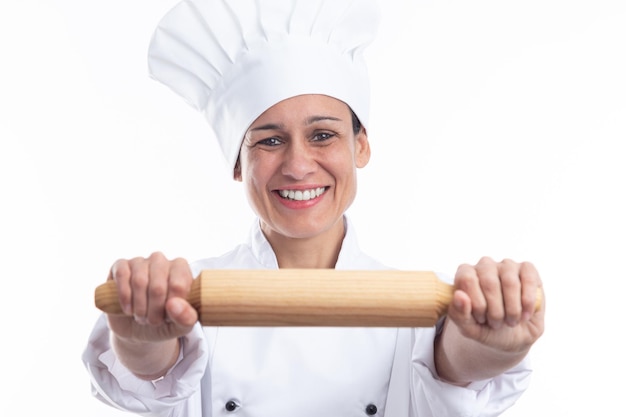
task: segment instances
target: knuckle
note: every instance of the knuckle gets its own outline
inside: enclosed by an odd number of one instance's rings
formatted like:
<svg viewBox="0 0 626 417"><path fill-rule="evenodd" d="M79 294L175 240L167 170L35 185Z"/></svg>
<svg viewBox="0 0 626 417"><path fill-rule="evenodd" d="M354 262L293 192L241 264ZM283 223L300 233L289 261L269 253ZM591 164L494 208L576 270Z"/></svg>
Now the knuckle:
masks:
<svg viewBox="0 0 626 417"><path fill-rule="evenodd" d="M130 276L130 268L129 261L123 259L119 259L111 265L110 274L111 278L116 279L122 278L126 278Z"/></svg>
<svg viewBox="0 0 626 417"><path fill-rule="evenodd" d="M462 264L458 267L457 272L455 277L457 280L464 281L472 280L474 281L477 279L475 267L468 264Z"/></svg>
<svg viewBox="0 0 626 417"><path fill-rule="evenodd" d="M539 275L535 267L532 263L528 262L522 262L520 265L520 273L524 278L539 279Z"/></svg>
<svg viewBox="0 0 626 417"><path fill-rule="evenodd" d="M534 294L530 294L524 293L521 298L521 302L523 306L529 309L534 308L534 307L536 300L536 295Z"/></svg>
<svg viewBox="0 0 626 417"><path fill-rule="evenodd" d="M501 284L498 276L491 276L482 276L480 280L480 285L483 291L489 293L497 293L501 291Z"/></svg>
<svg viewBox="0 0 626 417"><path fill-rule="evenodd" d="M498 270L499 274L503 277L510 277L515 276L516 278L519 276L520 268L520 264L510 259L506 258L501 261L498 265Z"/></svg>
<svg viewBox="0 0 626 417"><path fill-rule="evenodd" d="M476 299L472 300L472 310L476 313L481 314L483 315L487 313L487 303L486 299L483 298L485 297L481 297Z"/></svg>
<svg viewBox="0 0 626 417"><path fill-rule="evenodd" d="M150 288L149 286L148 293L149 297L156 299L164 299L167 294L167 289L165 285L157 282L153 283L151 283Z"/></svg>
<svg viewBox="0 0 626 417"><path fill-rule="evenodd" d="M188 262L185 259L181 258L177 258L171 261L171 265L172 269L175 269L179 275L186 275L191 276L191 273Z"/></svg>
<svg viewBox="0 0 626 417"><path fill-rule="evenodd" d="M131 279L131 285L134 289L138 290L139 289L143 289L147 288L149 281L149 276L146 270L138 269L140 270L133 271Z"/></svg>
<svg viewBox="0 0 626 417"><path fill-rule="evenodd" d="M159 251L155 251L150 254L149 259L152 262L162 263L167 261L167 259L163 253Z"/></svg>
<svg viewBox="0 0 626 417"><path fill-rule="evenodd" d="M505 317L505 312L501 309L489 309L486 314L490 322L499 322L503 321Z"/></svg>
<svg viewBox="0 0 626 417"><path fill-rule="evenodd" d="M181 295L185 293L187 291L188 287L186 281L176 280L170 284L170 292L175 295Z"/></svg>
<svg viewBox="0 0 626 417"><path fill-rule="evenodd" d="M521 282L518 276L513 274L506 274L501 276L500 284L504 292L509 291L518 291L521 287Z"/></svg>
<svg viewBox="0 0 626 417"><path fill-rule="evenodd" d="M150 264L150 268L152 268L160 271L165 270L167 269L169 265L169 261L167 259L161 252L153 252L148 259Z"/></svg>
<svg viewBox="0 0 626 417"><path fill-rule="evenodd" d="M142 257L134 257L126 261L128 262L128 263L131 267L142 264L146 262L146 258Z"/></svg>

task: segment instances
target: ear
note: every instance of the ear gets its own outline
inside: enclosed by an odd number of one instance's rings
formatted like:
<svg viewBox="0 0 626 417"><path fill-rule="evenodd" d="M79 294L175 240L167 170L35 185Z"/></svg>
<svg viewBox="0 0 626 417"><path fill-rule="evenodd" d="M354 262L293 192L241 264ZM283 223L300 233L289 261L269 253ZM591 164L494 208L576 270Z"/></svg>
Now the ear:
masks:
<svg viewBox="0 0 626 417"><path fill-rule="evenodd" d="M357 168L362 168L366 166L370 160L371 152L366 130L365 128L361 128L355 139L355 159Z"/></svg>
<svg viewBox="0 0 626 417"><path fill-rule="evenodd" d="M238 157L234 168L233 176L234 180L239 181L237 182L242 182L242 173L241 166L240 157Z"/></svg>

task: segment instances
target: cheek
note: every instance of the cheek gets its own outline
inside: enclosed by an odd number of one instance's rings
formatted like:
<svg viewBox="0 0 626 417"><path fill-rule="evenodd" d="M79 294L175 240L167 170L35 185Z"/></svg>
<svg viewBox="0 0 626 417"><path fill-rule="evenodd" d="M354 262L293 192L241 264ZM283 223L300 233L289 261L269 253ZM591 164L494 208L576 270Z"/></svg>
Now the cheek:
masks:
<svg viewBox="0 0 626 417"><path fill-rule="evenodd" d="M341 178L351 177L356 172L356 163L354 151L351 147L345 147L340 150L336 150L325 155L322 162L327 166L329 171L333 173L336 177Z"/></svg>
<svg viewBox="0 0 626 417"><path fill-rule="evenodd" d="M265 190L272 173L272 164L270 158L261 158L257 157L253 154L247 154L245 160L242 164L242 176L244 185L248 188L248 193L252 195L257 193L261 190Z"/></svg>
<svg viewBox="0 0 626 417"><path fill-rule="evenodd" d="M249 180L255 176L254 172L257 168L258 163L253 153L247 150L242 149L240 153L241 169L241 175L244 183L248 182Z"/></svg>

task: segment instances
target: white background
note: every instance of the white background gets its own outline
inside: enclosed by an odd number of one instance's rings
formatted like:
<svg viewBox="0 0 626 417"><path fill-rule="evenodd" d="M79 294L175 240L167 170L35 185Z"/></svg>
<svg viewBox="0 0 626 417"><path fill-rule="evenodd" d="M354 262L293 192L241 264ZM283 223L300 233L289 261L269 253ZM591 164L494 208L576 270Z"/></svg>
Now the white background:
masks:
<svg viewBox="0 0 626 417"><path fill-rule="evenodd" d="M369 51L373 88L372 120L369 132L374 154L370 165L360 172L360 194L350 212L363 248L387 264L403 269L429 269L453 273L459 263L476 261L483 255L533 261L542 273L548 300L547 331L532 351L536 370L531 388L505 416L623 415L624 361L623 286L626 225L624 200L626 117L626 6L619 0L468 1L384 0L381 35ZM92 398L80 357L97 312L93 304L93 289L105 279L110 264L117 258L147 255L154 250L191 259L221 254L243 239L253 218L238 183L232 182L203 119L174 94L147 76L146 49L153 27L175 0L92 1L76 0L1 0L0 11L0 254L3 268L1 302L2 415L51 415L114 416L122 414Z"/></svg>

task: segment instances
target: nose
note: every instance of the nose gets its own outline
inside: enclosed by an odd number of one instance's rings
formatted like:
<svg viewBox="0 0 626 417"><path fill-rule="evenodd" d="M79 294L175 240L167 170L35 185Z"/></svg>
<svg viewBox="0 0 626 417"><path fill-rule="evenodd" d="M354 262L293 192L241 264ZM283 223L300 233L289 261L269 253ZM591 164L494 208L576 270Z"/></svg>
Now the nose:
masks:
<svg viewBox="0 0 626 417"><path fill-rule="evenodd" d="M317 163L315 159L313 150L307 145L305 140L299 139L290 141L284 154L284 158L282 162L282 167L281 171L283 175L288 176L296 180L302 180L315 171L317 167Z"/></svg>

